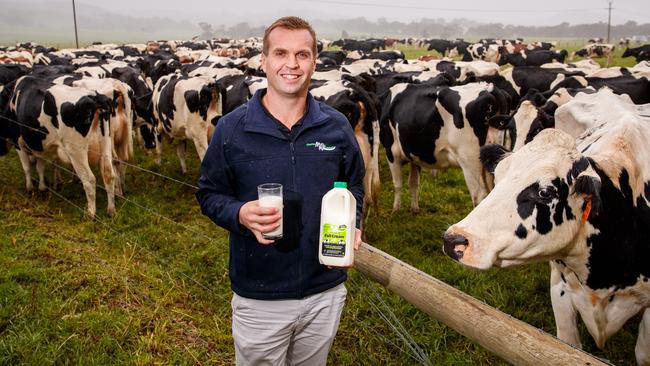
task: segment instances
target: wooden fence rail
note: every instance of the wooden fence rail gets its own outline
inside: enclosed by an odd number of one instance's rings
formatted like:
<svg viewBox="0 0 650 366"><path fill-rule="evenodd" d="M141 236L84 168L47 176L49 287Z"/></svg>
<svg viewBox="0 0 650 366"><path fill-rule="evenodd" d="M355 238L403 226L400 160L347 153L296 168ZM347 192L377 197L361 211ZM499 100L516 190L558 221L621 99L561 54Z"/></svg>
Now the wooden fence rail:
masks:
<svg viewBox="0 0 650 366"><path fill-rule="evenodd" d="M416 307L507 361L516 365L606 365L606 363L583 351L567 344L547 333L500 311L429 275L363 242L361 249L355 253L355 268L402 297Z"/></svg>

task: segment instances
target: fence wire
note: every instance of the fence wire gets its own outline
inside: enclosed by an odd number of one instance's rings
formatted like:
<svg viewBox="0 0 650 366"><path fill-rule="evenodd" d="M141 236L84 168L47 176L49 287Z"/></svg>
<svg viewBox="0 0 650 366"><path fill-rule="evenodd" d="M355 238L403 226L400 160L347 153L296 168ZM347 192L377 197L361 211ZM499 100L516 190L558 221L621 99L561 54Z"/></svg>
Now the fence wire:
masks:
<svg viewBox="0 0 650 366"><path fill-rule="evenodd" d="M372 297L364 296L371 308L387 325L397 336L405 348L389 338L376 332L363 323L361 324L368 332L366 333L406 354L416 362L426 366L432 365L426 354L416 342L389 307L377 290L370 285L358 283L352 276L348 276L352 285L360 289L372 291ZM156 260L196 285L222 301L229 303L229 299L213 290L193 277L174 267L165 259L158 255L154 251L139 243L134 243L132 238L127 237L125 233L116 229L107 222L96 215L93 220L106 228L113 233L124 239L125 243L135 248L147 251ZM204 238L211 244L222 245L222 243L216 243L213 238L198 230L164 215L153 209L128 198L123 195L115 194L115 196L143 210L172 224L180 226L186 231ZM113 157L113 161L144 172L160 178L166 179L177 184L198 190L198 186L187 183L161 173L150 170ZM79 178L76 172L49 159L39 156L38 158L55 168ZM87 212L84 208L76 204L54 189L47 187L47 191L84 213ZM42 133L42 131L1 115L2 119L31 130ZM19 148L18 144L10 140L4 139L7 143ZM106 191L105 187L96 182L96 186ZM92 147L87 147L71 144L92 151ZM38 182L38 178L32 178L33 182Z"/></svg>

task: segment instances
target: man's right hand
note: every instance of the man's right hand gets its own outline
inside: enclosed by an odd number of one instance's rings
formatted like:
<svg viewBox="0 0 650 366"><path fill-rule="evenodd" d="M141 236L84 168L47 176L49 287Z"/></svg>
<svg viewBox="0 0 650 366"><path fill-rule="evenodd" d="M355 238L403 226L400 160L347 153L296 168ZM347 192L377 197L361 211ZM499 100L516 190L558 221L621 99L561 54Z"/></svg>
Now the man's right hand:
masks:
<svg viewBox="0 0 650 366"><path fill-rule="evenodd" d="M268 245L274 243L274 240L268 240L263 238L262 233L267 233L272 231L281 225L281 213L277 208L269 207L261 207L258 200L254 200L245 203L239 210L239 222L246 227L253 233L260 244Z"/></svg>

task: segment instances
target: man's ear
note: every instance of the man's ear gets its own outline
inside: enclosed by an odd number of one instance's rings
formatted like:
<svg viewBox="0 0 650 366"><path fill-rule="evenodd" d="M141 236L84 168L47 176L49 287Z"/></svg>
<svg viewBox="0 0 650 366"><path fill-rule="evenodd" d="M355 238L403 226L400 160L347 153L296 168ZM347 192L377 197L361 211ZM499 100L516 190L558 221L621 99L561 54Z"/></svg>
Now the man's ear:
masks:
<svg viewBox="0 0 650 366"><path fill-rule="evenodd" d="M260 67L262 71L266 74L265 62L266 60L266 56L263 51L261 54L260 61Z"/></svg>

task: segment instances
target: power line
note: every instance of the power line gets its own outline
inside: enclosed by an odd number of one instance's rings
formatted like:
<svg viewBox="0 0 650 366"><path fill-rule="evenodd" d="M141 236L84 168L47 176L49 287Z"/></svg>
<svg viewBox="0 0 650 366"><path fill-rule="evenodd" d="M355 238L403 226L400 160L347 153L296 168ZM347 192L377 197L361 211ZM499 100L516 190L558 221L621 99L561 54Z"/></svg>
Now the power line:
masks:
<svg viewBox="0 0 650 366"><path fill-rule="evenodd" d="M321 3L329 4L357 6L378 8L379 7L384 8L403 9L426 10L444 11L453 12L486 13L528 13L532 12L539 13L556 13L575 12L597 10L607 10L607 8L586 8L564 9L555 10L543 9L530 9L526 10L506 9L487 9L465 8L445 8L421 6L397 5L369 3L335 0L296 0L300 2Z"/></svg>

